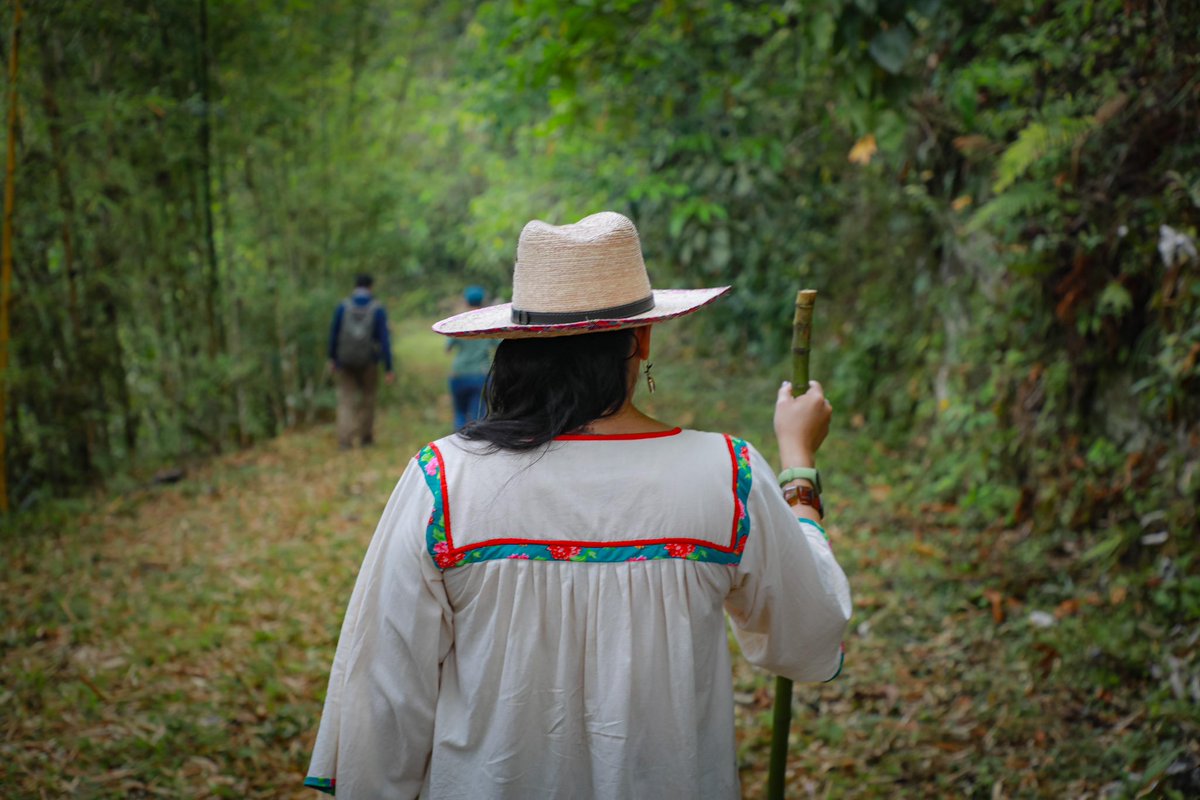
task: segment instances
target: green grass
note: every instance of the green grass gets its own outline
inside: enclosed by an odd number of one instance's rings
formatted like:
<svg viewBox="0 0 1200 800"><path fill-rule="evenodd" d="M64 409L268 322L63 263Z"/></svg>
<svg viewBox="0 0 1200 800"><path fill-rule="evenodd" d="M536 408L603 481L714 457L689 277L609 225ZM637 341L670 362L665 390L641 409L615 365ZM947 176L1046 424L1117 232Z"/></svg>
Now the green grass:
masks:
<svg viewBox="0 0 1200 800"><path fill-rule="evenodd" d="M385 396L377 449L339 453L329 427L287 434L260 447L211 461L175 487L141 489L43 508L3 533L6 567L0 590L0 772L10 797L316 797L301 788L344 606L377 517L407 459L421 444L446 432L450 414L442 383L447 363L442 342L414 321L397 333L401 378ZM789 785L795 797L1133 797L1140 793L1183 796L1194 789L1200 753L1190 682L1197 674L1194 610L1200 591L1183 577L1164 578L1151 569L1102 571L1022 530L960 528L953 507L911 507L903 485L889 483L904 455L883 450L868 430L838 426L823 453L834 546L850 574L856 601L844 676L830 685L797 686ZM743 434L773 458L769 418L780 374L750 368L717 345L705 353L688 343L696 336L686 322L655 331L657 393L645 403L665 421ZM762 797L769 741L770 678L739 660L735 668L739 757L746 797ZM1028 619L1031 611L1058 612L1052 627L1038 629Z"/></svg>

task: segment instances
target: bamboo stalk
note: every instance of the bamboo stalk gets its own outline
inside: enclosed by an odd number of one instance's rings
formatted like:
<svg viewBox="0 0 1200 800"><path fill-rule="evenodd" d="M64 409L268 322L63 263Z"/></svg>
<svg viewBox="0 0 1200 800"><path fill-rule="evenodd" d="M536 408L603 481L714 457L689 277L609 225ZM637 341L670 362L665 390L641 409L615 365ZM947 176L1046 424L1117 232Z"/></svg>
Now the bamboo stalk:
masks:
<svg viewBox="0 0 1200 800"><path fill-rule="evenodd" d="M809 378L809 366L811 325L817 293L817 290L800 290L797 294L793 326L792 353L793 357L792 386L793 396L798 396L807 391Z"/></svg>
<svg viewBox="0 0 1200 800"><path fill-rule="evenodd" d="M791 707L793 682L789 679L779 676L776 680L773 714L771 747L768 776L767 800L782 800L784 795L788 745L791 723ZM806 392L808 387L811 328L812 318L817 294L817 290L801 290L797 293L793 323L792 354L792 395L797 396Z"/></svg>
<svg viewBox="0 0 1200 800"><path fill-rule="evenodd" d="M23 12L20 0L13 3L12 34L8 75L8 109L3 218L0 248L0 512L7 513L9 509L6 440L6 431L9 371L10 321L9 317L13 263L13 212L15 203L16 135L18 122L17 89L20 35Z"/></svg>

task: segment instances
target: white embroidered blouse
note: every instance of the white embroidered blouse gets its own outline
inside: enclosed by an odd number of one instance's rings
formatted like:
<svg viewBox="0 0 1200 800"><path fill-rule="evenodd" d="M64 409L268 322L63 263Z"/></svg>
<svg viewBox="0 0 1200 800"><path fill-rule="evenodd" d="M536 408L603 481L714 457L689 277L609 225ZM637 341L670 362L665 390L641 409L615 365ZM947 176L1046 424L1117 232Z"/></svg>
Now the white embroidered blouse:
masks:
<svg viewBox="0 0 1200 800"><path fill-rule="evenodd" d="M726 611L746 659L770 671L800 681L830 680L841 670L841 639L852 609L848 584L819 526L796 518L782 498L774 473L759 453L741 440L720 434L678 430L650 435L564 436L537 454L482 453L480 445L452 435L427 446L411 461L390 498L366 555L344 618L307 785L352 800L387 798L730 798L739 796L730 657L726 636Z"/></svg>

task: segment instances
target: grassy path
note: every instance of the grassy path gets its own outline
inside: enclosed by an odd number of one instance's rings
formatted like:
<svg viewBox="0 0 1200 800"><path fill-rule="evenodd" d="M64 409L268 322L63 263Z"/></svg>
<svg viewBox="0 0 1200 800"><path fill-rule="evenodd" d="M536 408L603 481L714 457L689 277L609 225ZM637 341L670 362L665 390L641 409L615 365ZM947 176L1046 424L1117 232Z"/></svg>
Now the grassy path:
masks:
<svg viewBox="0 0 1200 800"><path fill-rule="evenodd" d="M316 797L300 789L344 605L377 517L406 460L421 444L444 433L450 414L441 388L445 365L439 343L415 325L398 336L405 378L381 416L378 448L339 453L329 427L288 434L255 449L211 461L177 486L97 498L3 534L6 569L0 581L0 781L6 797ZM1101 591L1056 583L1054 563L1026 562L1019 533L963 530L931 524L934 508L913 517L880 477L862 482L851 476L888 474L887 461L861 436L842 432L828 456L836 547L852 578L857 606L844 677L830 685L797 688L790 786L795 797L971 796L1122 797L1180 784L1176 765L1199 763L1194 707L1154 691L1127 649L1138 587L1113 584ZM727 361L665 342L655 412L686 425L738 431L766 445L774 381L768 376L731 376ZM769 678L739 661L735 670L741 766L746 797L762 797L769 730ZM1053 623L1043 629L1028 622L1034 609L1045 609Z"/></svg>
<svg viewBox="0 0 1200 800"><path fill-rule="evenodd" d="M442 367L421 336L399 342L409 350L408 384L390 393L405 398L380 416L379 439L388 446L339 453L329 427L288 434L249 451L218 459L193 472L177 487L150 489L90 505L83 513L13 540L2 592L5 708L0 763L18 797L315 797L301 787L343 608L382 506L410 454L440 431L448 412L432 389Z"/></svg>

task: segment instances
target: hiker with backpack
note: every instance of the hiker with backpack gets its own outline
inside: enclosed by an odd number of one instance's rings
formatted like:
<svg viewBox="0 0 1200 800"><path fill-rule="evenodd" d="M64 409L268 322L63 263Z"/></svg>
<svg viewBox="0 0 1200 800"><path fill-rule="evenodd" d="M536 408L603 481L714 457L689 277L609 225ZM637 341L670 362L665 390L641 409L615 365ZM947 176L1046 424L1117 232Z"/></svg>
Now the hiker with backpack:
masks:
<svg viewBox="0 0 1200 800"><path fill-rule="evenodd" d="M373 444L374 407L378 382L378 365L382 360L388 384L394 381L393 363L385 308L372 294L373 279L369 274L359 274L356 279L354 292L339 304L334 313L329 342L329 367L337 384L337 412L336 423L338 443L341 449L350 449L357 438L364 447Z"/></svg>

